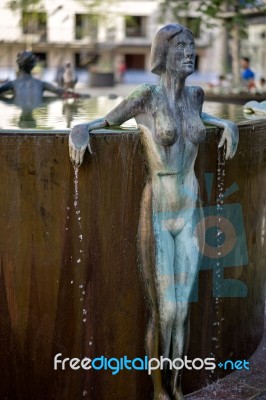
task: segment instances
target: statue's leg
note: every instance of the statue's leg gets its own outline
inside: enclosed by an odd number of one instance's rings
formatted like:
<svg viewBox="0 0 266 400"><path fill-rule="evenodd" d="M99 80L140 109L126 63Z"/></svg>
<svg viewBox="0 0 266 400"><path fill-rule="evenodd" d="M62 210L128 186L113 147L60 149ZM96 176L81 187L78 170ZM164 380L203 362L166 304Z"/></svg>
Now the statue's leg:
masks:
<svg viewBox="0 0 266 400"><path fill-rule="evenodd" d="M188 222L179 234L175 237L175 263L174 261L176 277L175 286L177 312L173 327L172 344L172 350L171 359L183 358L187 351L189 336L189 303L195 280L197 276L199 267L199 253L193 236L192 223ZM183 399L180 382L181 380L181 371L179 370L173 369L171 379L171 390L174 400L179 400Z"/></svg>
<svg viewBox="0 0 266 400"><path fill-rule="evenodd" d="M150 307L150 319L148 327L146 341L147 351L149 358L155 358L160 359L160 356L169 357L172 327L176 315L175 303L166 300L167 285L174 287L169 280L174 279L173 270L174 242L169 232L165 232L161 235L159 226L155 226L158 222L152 214L152 191L151 186L148 182L143 193L139 224L138 241L143 276ZM166 386L166 371L158 369L151 372L154 385L154 400L170 400ZM170 297L176 295L174 293L169 293ZM171 264L171 271L168 269ZM167 259L164 258L167 253ZM167 246L168 251L165 250Z"/></svg>

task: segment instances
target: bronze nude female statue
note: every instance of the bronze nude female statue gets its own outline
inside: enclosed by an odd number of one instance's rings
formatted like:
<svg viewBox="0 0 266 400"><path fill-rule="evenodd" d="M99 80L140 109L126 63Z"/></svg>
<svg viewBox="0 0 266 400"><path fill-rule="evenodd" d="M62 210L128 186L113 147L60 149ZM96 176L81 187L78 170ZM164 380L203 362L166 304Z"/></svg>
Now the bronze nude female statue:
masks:
<svg viewBox="0 0 266 400"><path fill-rule="evenodd" d="M151 71L161 77L157 85L145 84L139 87L103 118L88 123L75 126L69 137L70 158L77 167L82 163L86 147L91 152L89 141L89 133L94 129L121 124L134 117L140 131L140 137L148 164L149 174L142 197L138 237L141 262L147 295L150 306L150 318L146 339L147 353L150 358L162 356L171 359L184 358L188 341L189 315L189 304L194 281L198 273L200 261L200 252L195 251L195 238L193 234L193 223L198 190L198 184L194 171L194 164L197 156L199 143L204 140L206 132L204 122L223 129L223 133L218 146L226 145L226 159L232 158L235 154L238 142L238 129L232 122L216 118L202 112L204 93L201 87L185 86L186 78L193 73L195 60L195 45L193 35L188 29L179 24L169 24L159 30L154 39L151 51ZM183 400L180 381L180 371L166 369L153 371L154 400Z"/></svg>

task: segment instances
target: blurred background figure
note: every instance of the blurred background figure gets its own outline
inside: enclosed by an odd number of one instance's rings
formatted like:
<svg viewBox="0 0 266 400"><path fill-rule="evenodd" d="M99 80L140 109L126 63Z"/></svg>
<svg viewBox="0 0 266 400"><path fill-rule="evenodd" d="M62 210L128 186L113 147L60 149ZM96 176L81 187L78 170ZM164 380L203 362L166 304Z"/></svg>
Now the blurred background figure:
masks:
<svg viewBox="0 0 266 400"><path fill-rule="evenodd" d="M124 82L124 78L126 71L127 67L126 69L126 63L123 61L121 61L118 67L119 79L119 83L123 83Z"/></svg>
<svg viewBox="0 0 266 400"><path fill-rule="evenodd" d="M69 90L73 90L77 82L77 76L75 71L73 67L72 66L71 62L67 61L65 64L64 69L61 70L61 76L58 77L58 82L61 87L66 91Z"/></svg>
<svg viewBox="0 0 266 400"><path fill-rule="evenodd" d="M208 84L209 90L210 88L213 92L220 93L225 93L229 92L230 86L231 86L230 82L227 78L227 77L223 75L219 75L218 77L214 79L209 83Z"/></svg>
<svg viewBox="0 0 266 400"><path fill-rule="evenodd" d="M242 79L244 87L244 88L249 90L249 91L256 88L255 81L255 76L254 72L250 69L250 61L248 57L242 57L240 61L241 69L242 69L241 74Z"/></svg>
<svg viewBox="0 0 266 400"><path fill-rule="evenodd" d="M264 77L262 77L259 79L258 86L257 88L260 93L266 93L266 81Z"/></svg>

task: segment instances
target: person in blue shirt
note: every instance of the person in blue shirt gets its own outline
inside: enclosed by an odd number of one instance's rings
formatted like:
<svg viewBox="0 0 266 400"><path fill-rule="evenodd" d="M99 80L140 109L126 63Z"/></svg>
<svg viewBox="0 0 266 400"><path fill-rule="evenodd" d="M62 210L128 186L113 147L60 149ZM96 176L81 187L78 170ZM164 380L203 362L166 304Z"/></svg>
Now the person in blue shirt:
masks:
<svg viewBox="0 0 266 400"><path fill-rule="evenodd" d="M249 58L245 57L242 57L240 61L241 67L242 69L241 76L245 84L245 86L249 89L253 89L251 88L255 87L255 81L254 83L255 76L254 72L250 69L250 62Z"/></svg>

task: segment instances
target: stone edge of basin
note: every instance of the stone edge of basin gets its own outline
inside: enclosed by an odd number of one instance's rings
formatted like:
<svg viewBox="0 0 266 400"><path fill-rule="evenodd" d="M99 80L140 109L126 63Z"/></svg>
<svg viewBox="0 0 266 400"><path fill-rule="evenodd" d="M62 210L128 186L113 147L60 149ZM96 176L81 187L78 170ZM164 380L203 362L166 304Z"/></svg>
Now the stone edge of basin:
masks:
<svg viewBox="0 0 266 400"><path fill-rule="evenodd" d="M40 129L0 129L0 135L6 135L4 134L15 135L68 135L72 129L65 128L67 129L54 129L50 130ZM96 136L99 134L111 135L116 134L120 134L121 132L125 134L138 134L139 130L136 128L129 128L111 127L109 128L101 129L93 131L91 135ZM243 127L252 126L252 130L266 124L266 119L261 118L257 120L250 120L238 122L237 124L240 128ZM207 126L207 132L211 132L219 129L211 126Z"/></svg>
<svg viewBox="0 0 266 400"><path fill-rule="evenodd" d="M41 134L48 135L68 135L71 131L71 129L55 129L51 130L39 129L0 129L0 135L6 134L15 135L37 135L37 136ZM126 134L138 134L139 130L136 128L113 128L109 128L96 130L91 134L94 136L100 134L110 135L123 133Z"/></svg>

